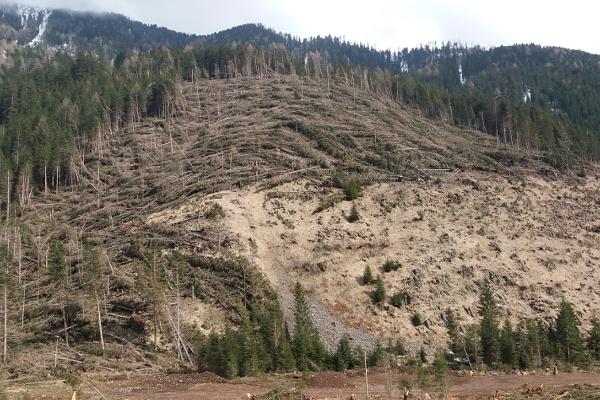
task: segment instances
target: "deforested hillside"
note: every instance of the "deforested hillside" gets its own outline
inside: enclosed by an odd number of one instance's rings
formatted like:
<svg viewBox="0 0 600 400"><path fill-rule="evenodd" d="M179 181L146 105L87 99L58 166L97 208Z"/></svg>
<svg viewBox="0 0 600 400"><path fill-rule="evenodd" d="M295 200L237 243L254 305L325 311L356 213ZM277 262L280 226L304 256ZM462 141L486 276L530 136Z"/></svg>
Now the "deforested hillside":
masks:
<svg viewBox="0 0 600 400"><path fill-rule="evenodd" d="M562 298L572 302L583 321L589 321L600 300L595 282L600 254L596 216L600 206L598 168L584 165L571 172L557 170L545 163L545 153L498 143L495 137L433 121L369 87L361 87L339 77L312 77L274 73L220 79L195 78L175 84L169 102L142 117L99 129L68 158L68 175L47 171L47 181L33 186L23 174L14 182L14 195L5 205L3 281L7 290L8 363L15 372L50 368L59 360L69 369L134 369L139 372L209 363L215 334L244 337L256 349L253 331L278 351L269 365L240 361L240 368L217 370L225 376L290 369L288 335L270 336L269 332L294 331L293 290L297 281L305 287L310 313L327 349L333 349L345 334L355 346L371 351L378 341L402 339L412 355L422 346L432 352L447 341L442 315L450 306L466 332L477 316L477 296L486 277L498 292L500 315L518 322L525 317L550 322ZM361 278L367 265L385 288L384 300L375 305L371 296L376 285L364 285Z"/></svg>

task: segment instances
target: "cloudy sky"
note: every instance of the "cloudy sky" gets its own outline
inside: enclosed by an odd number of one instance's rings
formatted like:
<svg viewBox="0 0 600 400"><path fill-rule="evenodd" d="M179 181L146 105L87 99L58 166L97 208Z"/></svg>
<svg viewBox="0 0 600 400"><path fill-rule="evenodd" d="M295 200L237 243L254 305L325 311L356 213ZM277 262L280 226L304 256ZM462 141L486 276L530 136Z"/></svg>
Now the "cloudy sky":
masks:
<svg viewBox="0 0 600 400"><path fill-rule="evenodd" d="M318 0L21 0L29 5L73 8L78 10L111 11L124 14L134 19L165 26L180 31L201 34L209 33L249 22L260 22L277 30L303 37L329 34L367 43L382 49L386 48L395 49L433 42L454 41L487 46L518 43L534 43L580 49L600 54L600 24L598 20L600 8L594 0L496 0L492 1L484 0ZM0 3L16 1L0 0Z"/></svg>

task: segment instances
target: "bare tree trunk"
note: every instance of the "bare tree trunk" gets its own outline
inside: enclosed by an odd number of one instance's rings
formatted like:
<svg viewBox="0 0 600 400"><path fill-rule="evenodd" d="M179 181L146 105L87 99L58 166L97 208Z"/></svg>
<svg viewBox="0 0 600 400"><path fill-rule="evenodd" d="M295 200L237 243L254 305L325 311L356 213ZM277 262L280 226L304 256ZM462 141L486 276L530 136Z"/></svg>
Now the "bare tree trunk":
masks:
<svg viewBox="0 0 600 400"><path fill-rule="evenodd" d="M7 216L6 222L7 226L9 224L10 214L10 190L11 192L10 183L10 171L7 171L7 203L6 218Z"/></svg>
<svg viewBox="0 0 600 400"><path fill-rule="evenodd" d="M8 337L8 285L5 281L4 288L4 331L3 329L4 334L3 343L3 364L6 365L7 359ZM8 279L8 267L7 265L6 274L6 279Z"/></svg>
<svg viewBox="0 0 600 400"><path fill-rule="evenodd" d="M369 389L368 374L367 357L365 351L364 356L365 375L366 387L366 395L365 399L368 400L369 398Z"/></svg>
<svg viewBox="0 0 600 400"><path fill-rule="evenodd" d="M100 305L97 292L95 294L97 309L97 314L99 331L102 349L102 353L104 357L105 355L105 344L103 334L102 321L101 316Z"/></svg>
<svg viewBox="0 0 600 400"><path fill-rule="evenodd" d="M67 347L69 347L68 327L67 319L66 314L64 297L61 300L62 305L61 303L62 308L63 320L65 335L65 342Z"/></svg>
<svg viewBox="0 0 600 400"><path fill-rule="evenodd" d="M21 319L21 327L25 326L24 325L25 314L26 298L26 287L27 286L23 285L23 296L22 300Z"/></svg>
<svg viewBox="0 0 600 400"><path fill-rule="evenodd" d="M48 188L47 171L47 161L44 166L44 194L47 194L48 192Z"/></svg>

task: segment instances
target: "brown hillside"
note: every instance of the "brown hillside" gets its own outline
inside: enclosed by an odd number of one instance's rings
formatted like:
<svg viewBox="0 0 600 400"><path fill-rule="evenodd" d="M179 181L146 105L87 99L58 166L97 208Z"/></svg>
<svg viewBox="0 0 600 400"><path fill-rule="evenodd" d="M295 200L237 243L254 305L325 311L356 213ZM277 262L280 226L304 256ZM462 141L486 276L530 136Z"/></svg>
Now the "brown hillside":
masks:
<svg viewBox="0 0 600 400"><path fill-rule="evenodd" d="M206 332L223 328L230 316L238 276L212 262L217 256L249 258L267 278L254 277L255 287L273 286L289 312L291 284L299 279L311 292L313 314L330 346L345 332L359 344L370 348L376 338L403 336L412 345L436 346L445 340L441 312L448 307L455 309L466 324L473 320L479 283L490 275L506 317L550 316L563 296L574 303L578 311L588 318L600 303L600 291L594 283L600 278L600 224L595 218L600 208L598 167L589 167L586 179L559 173L519 149L498 149L495 138L433 122L391 102L340 83L279 77L272 79L246 78L197 82L180 87L180 112L168 119L149 119L116 132L101 132L94 150L72 166L78 185L59 192L35 195L30 203L23 205L23 234L31 238L24 251L23 267L42 264L51 237L69 238L69 254L79 254L81 237L91 233L102 246L111 277L106 313L110 345L147 369L166 362L141 346L153 333L148 323L136 331L129 328L138 303L144 302L135 288L141 283L136 269L148 259L139 255L135 247L152 239L161 243L161 253L179 251L205 258L198 283L201 294L183 286L180 293L182 322ZM401 308L371 306L368 287L358 284L364 267L370 264L376 275L387 258L401 262L400 270L382 275L388 292L407 291L412 303ZM362 218L352 225L345 220L352 206L334 186L336 180L357 178L365 189L355 203ZM32 291L25 296L25 308L31 311L45 302L59 303L50 288L41 288L46 297ZM20 338L37 337L27 327L15 331L15 344ZM425 324L415 329L409 319L414 312L422 314ZM89 348L82 348L70 355L85 363ZM30 348L20 343L13 346L25 361ZM169 335L164 332L159 345L169 349ZM51 350L38 366L53 362ZM44 326L40 318L31 324Z"/></svg>

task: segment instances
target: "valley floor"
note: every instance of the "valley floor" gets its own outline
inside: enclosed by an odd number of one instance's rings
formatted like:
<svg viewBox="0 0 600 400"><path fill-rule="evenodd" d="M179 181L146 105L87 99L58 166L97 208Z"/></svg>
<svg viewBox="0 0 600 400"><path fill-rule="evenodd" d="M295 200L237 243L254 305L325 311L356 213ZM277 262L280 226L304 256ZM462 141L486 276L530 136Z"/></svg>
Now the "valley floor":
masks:
<svg viewBox="0 0 600 400"><path fill-rule="evenodd" d="M209 374L159 375L131 378L106 378L102 383L91 385L84 382L79 393L78 399L127 399L131 400L154 399L194 400L203 399L222 400L245 399L250 396L261 396L275 389L296 395L281 398L290 399L295 398L302 399L301 393L311 399L347 399L354 395L359 399L365 398L365 384L363 370L345 373L324 373L313 375L306 380L289 375L242 379L227 381ZM448 399L540 399L570 399L579 400L600 398L600 372L551 375L545 374L524 376L516 375L463 376L457 375L451 377L448 392ZM380 371L369 374L369 399L388 399L391 386L391 399L401 399L404 392L397 383L404 379L416 387L414 376ZM69 389L60 381L50 381L41 383L13 385L8 388L8 399L25 398L70 399ZM408 398L418 399L425 398L427 392L432 399L443 397L440 391L432 383L425 389L414 388Z"/></svg>

